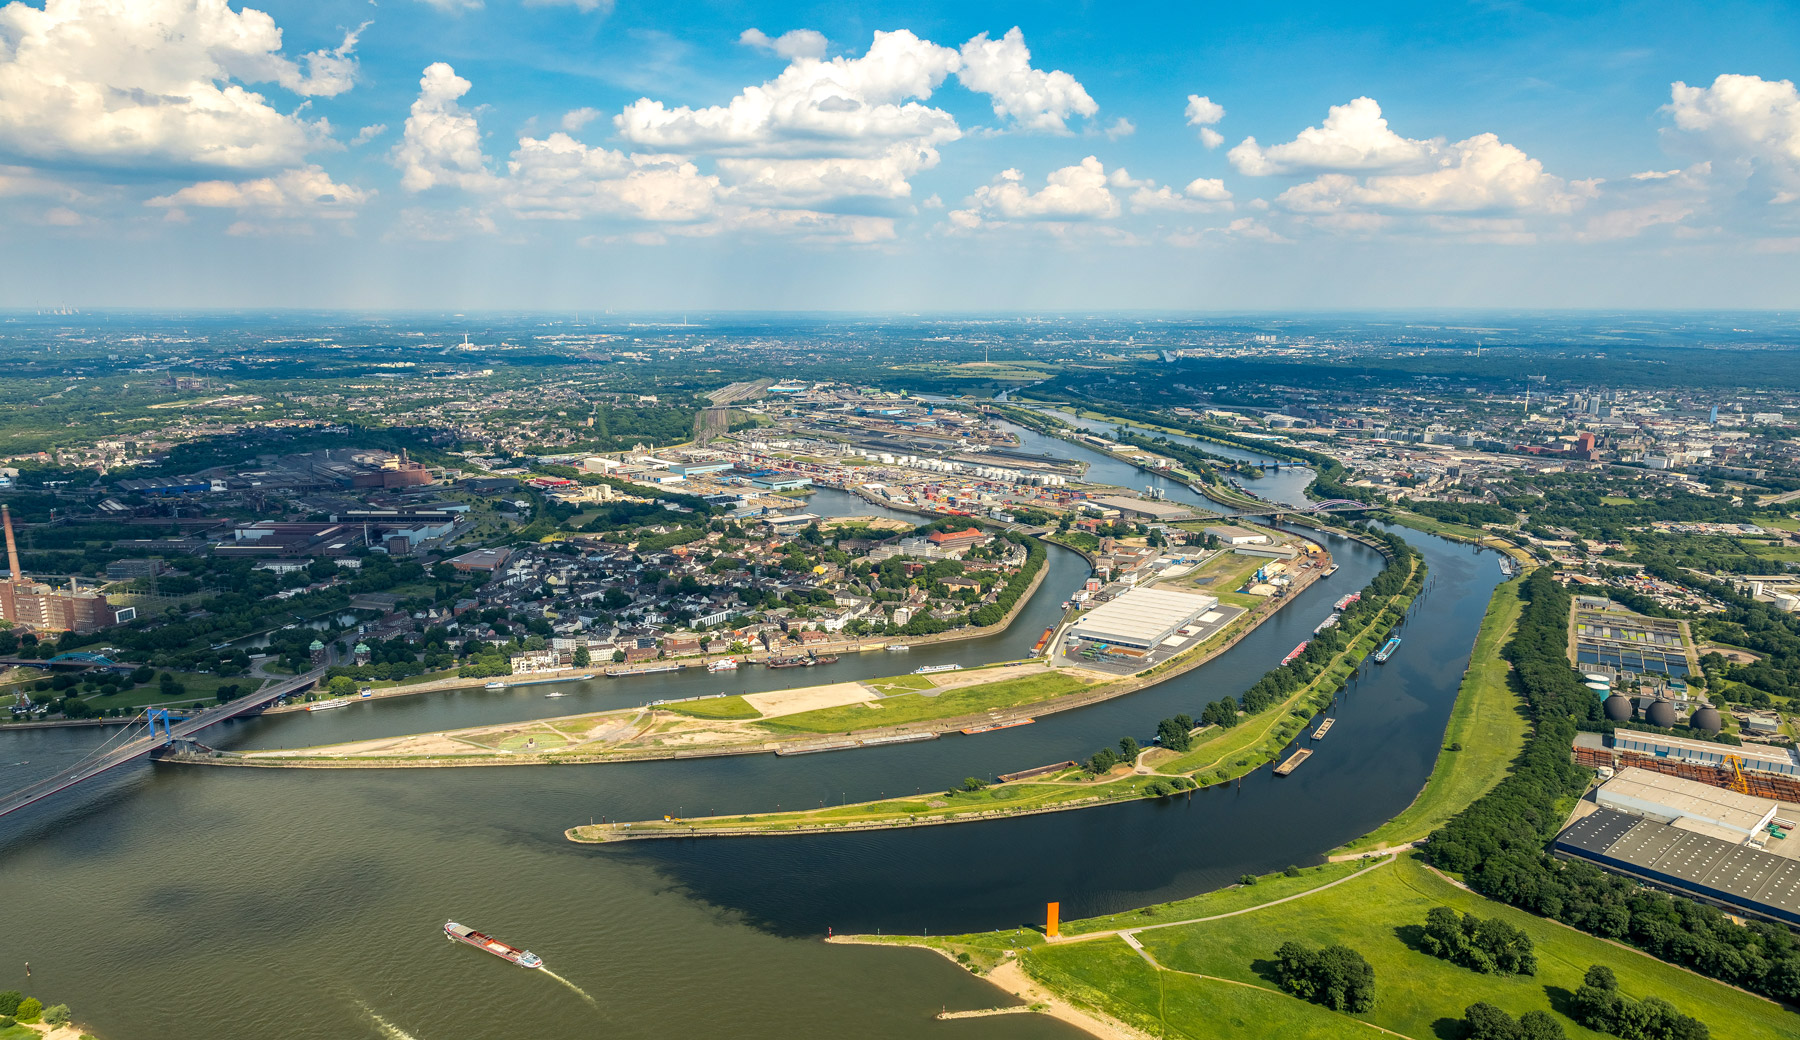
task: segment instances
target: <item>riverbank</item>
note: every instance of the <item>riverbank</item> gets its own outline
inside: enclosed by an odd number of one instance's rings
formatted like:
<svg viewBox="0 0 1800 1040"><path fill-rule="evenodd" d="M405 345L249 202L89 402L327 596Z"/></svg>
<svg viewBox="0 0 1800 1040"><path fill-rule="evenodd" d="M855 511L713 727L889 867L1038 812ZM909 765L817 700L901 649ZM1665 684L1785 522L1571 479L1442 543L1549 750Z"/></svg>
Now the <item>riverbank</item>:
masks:
<svg viewBox="0 0 1800 1040"><path fill-rule="evenodd" d="M1630 947L1597 938L1475 895L1410 854L1271 876L1215 894L1217 907L1166 904L1116 916L1101 928L1093 921L1068 922L1063 941L1047 941L1036 930L937 937L851 937L845 941L926 946L982 975L986 965L1011 965L1038 987L1103 1024L1092 1035L1113 1038L1122 1029L1157 1037L1206 1021L1210 1035L1225 1038L1377 1032L1411 1038L1436 1036L1472 1002L1487 1002L1516 1017L1533 1010L1550 1015L1572 1036L1584 1035L1559 995L1574 992L1590 964L1605 964L1616 973L1622 993L1659 996L1707 1024L1714 1035L1759 1040L1792 1035L1792 1014L1781 1005L1669 965ZM1289 938L1348 945L1373 966L1378 998L1370 1010L1340 1014L1291 996L1274 985L1265 965L1277 945ZM1481 974L1419 950L1413 934L1435 906L1503 921L1527 934L1539 961L1534 975ZM1014 994L1018 979L1010 973L997 980L989 979ZM1355 872L1319 884L1329 873L1345 865Z"/></svg>
<svg viewBox="0 0 1800 1040"><path fill-rule="evenodd" d="M1502 656L1524 607L1520 595L1524 576L1519 576L1496 587L1479 629L1433 771L1415 799L1401 814L1368 834L1339 848L1335 854L1350 855L1403 846L1423 839L1496 786L1524 746L1529 727L1522 709L1522 699L1511 687L1511 664Z"/></svg>
<svg viewBox="0 0 1800 1040"><path fill-rule="evenodd" d="M1126 800L1171 797L1206 785L1225 784L1267 764L1281 754L1308 718L1324 707L1403 617L1423 583L1424 560L1411 554L1405 582L1316 674L1278 702L1231 726L1200 727L1193 735L1202 738L1183 753L1150 748L1135 761L1094 777L1074 763L1050 767L1031 776L982 787L789 812L605 823L570 828L564 836L583 844L679 837L726 837L905 829L1075 810Z"/></svg>
<svg viewBox="0 0 1800 1040"><path fill-rule="evenodd" d="M628 762L771 753L789 755L934 739L953 732L997 729L1129 694L1202 666L1235 645L1322 576L1325 567L1304 568L1287 596L1260 602L1201 643L1142 672L1124 676L1065 666L1052 669L1042 660L826 685L737 697L705 697L588 714L301 749L234 753L205 751L170 755L162 761L192 764L276 768L400 768ZM750 701L805 701L811 710L773 715ZM984 692L980 679L994 677Z"/></svg>

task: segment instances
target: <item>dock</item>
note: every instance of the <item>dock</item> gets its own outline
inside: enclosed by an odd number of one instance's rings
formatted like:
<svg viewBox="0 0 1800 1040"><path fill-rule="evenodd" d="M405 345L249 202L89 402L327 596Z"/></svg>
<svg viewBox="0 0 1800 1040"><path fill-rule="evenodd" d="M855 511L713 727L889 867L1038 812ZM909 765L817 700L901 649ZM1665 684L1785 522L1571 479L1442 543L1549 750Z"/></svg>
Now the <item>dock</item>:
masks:
<svg viewBox="0 0 1800 1040"><path fill-rule="evenodd" d="M1288 776L1314 753L1311 748L1301 748L1274 769L1274 775L1281 777Z"/></svg>
<svg viewBox="0 0 1800 1040"><path fill-rule="evenodd" d="M1325 736L1330 731L1336 719L1327 717L1322 723L1312 734L1312 740L1318 740Z"/></svg>

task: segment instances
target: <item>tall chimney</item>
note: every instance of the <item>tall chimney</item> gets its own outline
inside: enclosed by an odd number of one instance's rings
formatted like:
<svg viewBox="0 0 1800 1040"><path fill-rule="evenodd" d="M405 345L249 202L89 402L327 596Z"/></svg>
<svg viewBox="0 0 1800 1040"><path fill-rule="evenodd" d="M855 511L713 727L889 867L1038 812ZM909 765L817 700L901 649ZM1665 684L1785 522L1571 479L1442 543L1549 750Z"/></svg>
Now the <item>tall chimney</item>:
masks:
<svg viewBox="0 0 1800 1040"><path fill-rule="evenodd" d="M8 561L10 569L10 581L16 584L21 582L23 578L11 519L9 506L0 503L0 524L3 524Z"/></svg>

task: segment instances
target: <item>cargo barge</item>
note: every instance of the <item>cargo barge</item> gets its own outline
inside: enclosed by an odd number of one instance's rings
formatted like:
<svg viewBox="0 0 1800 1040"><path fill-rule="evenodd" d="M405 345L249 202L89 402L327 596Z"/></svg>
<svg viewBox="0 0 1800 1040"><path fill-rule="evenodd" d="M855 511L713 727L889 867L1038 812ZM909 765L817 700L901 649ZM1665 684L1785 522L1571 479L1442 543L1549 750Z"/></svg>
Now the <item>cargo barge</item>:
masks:
<svg viewBox="0 0 1800 1040"><path fill-rule="evenodd" d="M1325 736L1330 731L1336 719L1328 717L1322 723L1312 734L1312 739L1317 740Z"/></svg>
<svg viewBox="0 0 1800 1040"><path fill-rule="evenodd" d="M1373 659L1378 663L1385 663L1400 646L1402 641L1400 637L1391 637L1374 655Z"/></svg>
<svg viewBox="0 0 1800 1040"><path fill-rule="evenodd" d="M443 928L447 938L478 948L525 968L544 969L544 963L541 958L527 950L521 950L485 934L474 930L453 921L447 921Z"/></svg>
<svg viewBox="0 0 1800 1040"><path fill-rule="evenodd" d="M994 723L961 729L962 734L972 735L1006 729L1033 724L1036 720L1032 718L1025 718L1004 722Z"/></svg>
<svg viewBox="0 0 1800 1040"><path fill-rule="evenodd" d="M1334 609L1341 612L1360 600L1360 593L1353 593L1340 598L1334 605Z"/></svg>
<svg viewBox="0 0 1800 1040"><path fill-rule="evenodd" d="M1301 748L1274 769L1274 776L1285 777L1289 775L1314 754L1311 748Z"/></svg>
<svg viewBox="0 0 1800 1040"><path fill-rule="evenodd" d="M1309 641L1304 641L1299 644L1284 657L1280 663L1284 666L1290 664L1302 654L1303 654L1309 645Z"/></svg>

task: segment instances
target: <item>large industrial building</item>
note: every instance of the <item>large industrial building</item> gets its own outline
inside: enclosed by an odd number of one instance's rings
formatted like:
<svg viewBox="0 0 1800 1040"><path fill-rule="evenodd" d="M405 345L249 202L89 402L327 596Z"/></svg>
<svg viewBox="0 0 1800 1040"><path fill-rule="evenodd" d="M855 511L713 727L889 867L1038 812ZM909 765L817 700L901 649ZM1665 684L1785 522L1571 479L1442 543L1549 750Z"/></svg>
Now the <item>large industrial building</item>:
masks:
<svg viewBox="0 0 1800 1040"><path fill-rule="evenodd" d="M1791 777L1800 777L1800 760L1792 749L1778 746L1749 744L1737 746L1634 730L1618 729L1614 735L1614 748L1619 751L1651 756L1656 758L1716 767L1724 766L1729 758L1737 758L1745 769L1778 774Z"/></svg>
<svg viewBox="0 0 1800 1040"><path fill-rule="evenodd" d="M1131 590L1083 615L1069 632L1074 638L1145 650L1150 650L1219 605L1217 597L1152 588Z"/></svg>
<svg viewBox="0 0 1800 1040"><path fill-rule="evenodd" d="M1595 793L1595 802L1605 808L1618 810L1741 844L1765 834L1778 809L1776 801L1644 769L1626 768L1602 785Z"/></svg>
<svg viewBox="0 0 1800 1040"><path fill-rule="evenodd" d="M0 505L0 522L3 526L10 573L8 580L0 584L0 618L37 632L55 632L70 631L83 634L114 625L135 616L135 608L114 608L100 592L77 589L72 581L66 590L25 577L21 568L8 506Z"/></svg>
<svg viewBox="0 0 1800 1040"><path fill-rule="evenodd" d="M1782 855L1764 849L1766 844L1800 840L1775 837L1794 825L1779 817L1780 805L1775 801L1643 769L1626 768L1595 791L1595 807L1559 833L1551 849L1557 856L1585 861L1639 881L1738 913L1800 925L1800 861L1784 848Z"/></svg>

